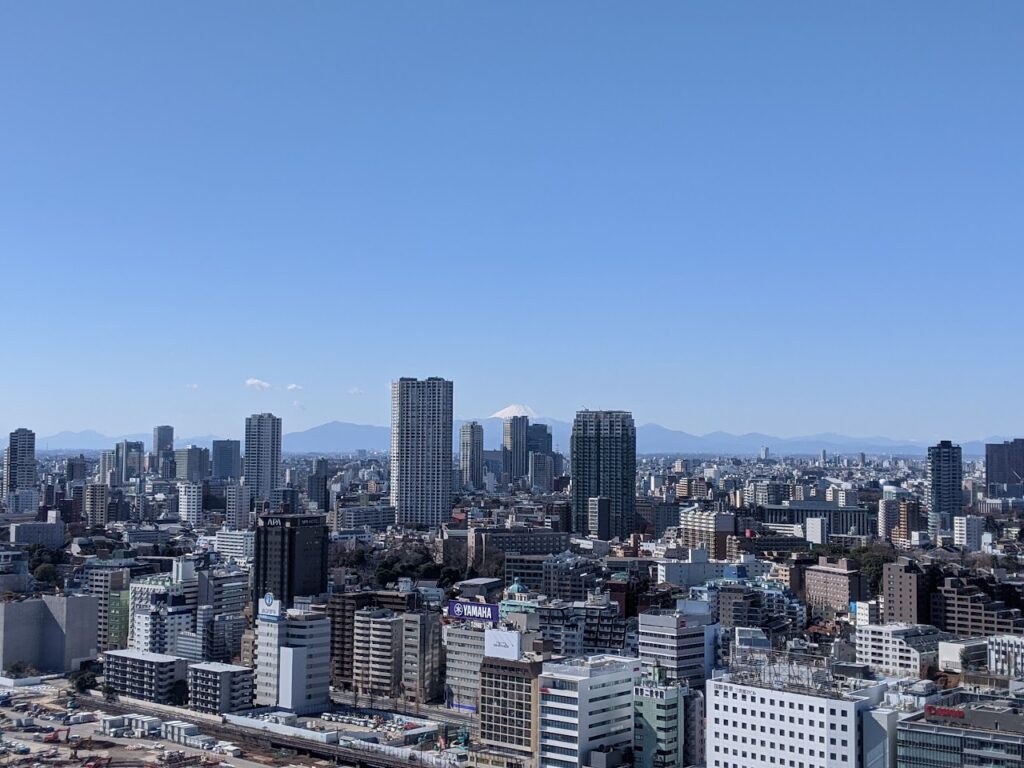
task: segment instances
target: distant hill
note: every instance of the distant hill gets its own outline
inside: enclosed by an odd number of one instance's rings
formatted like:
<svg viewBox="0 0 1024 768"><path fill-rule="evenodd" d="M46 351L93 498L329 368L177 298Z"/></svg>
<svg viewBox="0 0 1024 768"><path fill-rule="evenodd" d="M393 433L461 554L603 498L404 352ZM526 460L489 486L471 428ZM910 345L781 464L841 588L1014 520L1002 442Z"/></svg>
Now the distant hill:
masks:
<svg viewBox="0 0 1024 768"><path fill-rule="evenodd" d="M641 454L671 454L756 455L762 446L767 446L773 456L794 455L817 455L823 448L830 454L848 454L863 452L873 455L925 456L928 444L909 441L899 441L884 437L859 438L831 433L785 438L757 433L738 435L722 432L713 432L702 436L653 424L644 424L637 427L637 451ZM381 452L390 450L390 427L333 421L302 431L288 433L283 436L283 451L295 453L343 453L362 449ZM150 449L151 435L144 433L108 436L93 430L77 432L66 431L37 439L37 451L65 451L74 450L93 451L112 449L121 440L140 440ZM553 444L561 453L569 454L571 423L537 416L531 423L545 423L551 428ZM502 440L502 419L490 417L475 420L484 427L484 446L488 451L500 448ZM1004 441L1005 437L991 436L984 439L960 442L965 457L984 457L985 443ZM177 447L193 444L208 447L217 435L176 438ZM466 420L456 420L453 425L453 450L458 452L459 430Z"/></svg>

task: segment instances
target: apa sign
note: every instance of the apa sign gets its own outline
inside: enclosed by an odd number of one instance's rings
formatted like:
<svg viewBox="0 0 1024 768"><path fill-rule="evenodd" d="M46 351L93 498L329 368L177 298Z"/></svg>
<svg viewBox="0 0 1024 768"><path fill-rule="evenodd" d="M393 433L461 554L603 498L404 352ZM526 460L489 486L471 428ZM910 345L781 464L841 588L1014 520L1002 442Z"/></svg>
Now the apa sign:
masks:
<svg viewBox="0 0 1024 768"><path fill-rule="evenodd" d="M499 605L483 603L450 600L448 604L448 616L455 619L466 620L484 621L496 624L500 620Z"/></svg>

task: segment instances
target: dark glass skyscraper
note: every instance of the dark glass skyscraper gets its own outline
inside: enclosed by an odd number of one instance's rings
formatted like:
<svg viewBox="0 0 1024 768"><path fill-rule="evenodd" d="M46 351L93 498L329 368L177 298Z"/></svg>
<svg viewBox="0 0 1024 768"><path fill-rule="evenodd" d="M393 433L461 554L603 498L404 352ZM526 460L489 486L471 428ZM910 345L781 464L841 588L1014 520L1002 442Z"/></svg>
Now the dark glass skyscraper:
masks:
<svg viewBox="0 0 1024 768"><path fill-rule="evenodd" d="M509 481L515 481L528 475L528 438L529 420L527 416L512 416L505 419L503 423L503 472L508 475Z"/></svg>
<svg viewBox="0 0 1024 768"><path fill-rule="evenodd" d="M240 441L225 439L212 441L212 478L217 479L240 479L242 475L241 452Z"/></svg>
<svg viewBox="0 0 1024 768"><path fill-rule="evenodd" d="M986 445L986 487L989 495L995 496L1014 495L1006 492L1005 486L1012 485L1024 485L1024 439L1017 438L1012 441Z"/></svg>
<svg viewBox="0 0 1024 768"><path fill-rule="evenodd" d="M624 411L580 411L576 415L573 425L571 440L572 504L574 531L585 535L598 532L590 530L589 500L596 497L605 497L609 500L608 517L610 538L623 537L635 530L636 438L636 431L632 414Z"/></svg>
<svg viewBox="0 0 1024 768"><path fill-rule="evenodd" d="M282 514L262 514L257 520L253 580L255 601L261 599L269 592L282 601L283 606L291 606L296 596L320 595L327 591L328 535L325 515Z"/></svg>

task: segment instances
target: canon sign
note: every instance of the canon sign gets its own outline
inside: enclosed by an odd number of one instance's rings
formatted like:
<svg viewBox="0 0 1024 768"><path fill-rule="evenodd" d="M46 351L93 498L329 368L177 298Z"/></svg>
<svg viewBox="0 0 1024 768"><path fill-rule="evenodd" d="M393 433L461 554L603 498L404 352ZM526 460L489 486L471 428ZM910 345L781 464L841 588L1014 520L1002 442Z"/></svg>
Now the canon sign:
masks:
<svg viewBox="0 0 1024 768"><path fill-rule="evenodd" d="M450 600L448 604L448 616L455 619L481 621L495 623L499 622L499 606L491 604Z"/></svg>
<svg viewBox="0 0 1024 768"><path fill-rule="evenodd" d="M965 715L963 709L950 708L931 705L925 705L925 711L926 715L949 718L963 719Z"/></svg>

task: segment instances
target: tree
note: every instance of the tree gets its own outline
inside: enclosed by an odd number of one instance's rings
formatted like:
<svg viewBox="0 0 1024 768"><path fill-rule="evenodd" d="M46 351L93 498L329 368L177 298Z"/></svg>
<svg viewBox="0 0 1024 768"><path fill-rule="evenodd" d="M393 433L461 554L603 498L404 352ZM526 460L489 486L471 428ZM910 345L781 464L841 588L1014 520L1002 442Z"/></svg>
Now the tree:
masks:
<svg viewBox="0 0 1024 768"><path fill-rule="evenodd" d="M79 671L69 676L69 679L79 693L83 693L88 690L97 688L97 679L95 674L90 671Z"/></svg>
<svg viewBox="0 0 1024 768"><path fill-rule="evenodd" d="M116 690L109 683L105 683L102 687L101 691L106 702L111 702L116 701L118 696Z"/></svg>
<svg viewBox="0 0 1024 768"><path fill-rule="evenodd" d="M177 706L183 706L188 703L188 687L187 682L183 679L179 679L174 682L170 695L170 703Z"/></svg>
<svg viewBox="0 0 1024 768"><path fill-rule="evenodd" d="M56 566L50 563L41 563L33 572L34 578L38 581L50 584L55 584L58 580L58 572Z"/></svg>

